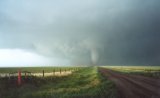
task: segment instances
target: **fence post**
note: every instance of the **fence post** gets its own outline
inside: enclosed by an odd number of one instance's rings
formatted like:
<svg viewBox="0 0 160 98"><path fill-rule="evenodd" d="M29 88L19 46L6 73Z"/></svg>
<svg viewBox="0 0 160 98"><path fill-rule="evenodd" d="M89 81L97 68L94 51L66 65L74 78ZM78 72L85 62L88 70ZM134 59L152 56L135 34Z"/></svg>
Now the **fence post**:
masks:
<svg viewBox="0 0 160 98"><path fill-rule="evenodd" d="M10 72L9 74L9 80L10 78Z"/></svg>
<svg viewBox="0 0 160 98"><path fill-rule="evenodd" d="M44 76L44 69L43 71L43 78Z"/></svg>
<svg viewBox="0 0 160 98"><path fill-rule="evenodd" d="M61 73L61 67L60 69L60 75Z"/></svg>
<svg viewBox="0 0 160 98"><path fill-rule="evenodd" d="M27 78L26 71L25 73L25 80Z"/></svg>
<svg viewBox="0 0 160 98"><path fill-rule="evenodd" d="M53 71L53 77L54 75L54 69Z"/></svg>
<svg viewBox="0 0 160 98"><path fill-rule="evenodd" d="M53 68L53 77L55 74L55 70Z"/></svg>

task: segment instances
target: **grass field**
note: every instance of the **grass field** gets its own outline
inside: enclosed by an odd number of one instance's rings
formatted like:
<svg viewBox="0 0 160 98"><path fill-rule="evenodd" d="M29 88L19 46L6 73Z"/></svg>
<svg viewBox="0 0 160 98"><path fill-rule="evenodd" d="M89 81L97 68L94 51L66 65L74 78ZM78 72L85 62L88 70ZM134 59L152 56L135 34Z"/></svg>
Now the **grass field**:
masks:
<svg viewBox="0 0 160 98"><path fill-rule="evenodd" d="M0 77L0 98L98 98L117 98L117 90L114 83L109 80L100 73L98 69L100 67L25 67L23 68L0 68L0 74L16 72L16 74L19 69L21 69L22 73L24 71L28 71L34 73L42 73L43 69L46 73L54 72L52 71L59 72L61 69L62 73L64 71L72 71L72 73L67 75L60 75L62 76L53 75L42 77L32 76L28 76L26 79L23 75L22 78L22 85L18 86L17 83L17 76L13 77L12 79L7 77ZM117 73L128 74L141 75L149 77L158 78L160 78L160 67L156 66L99 66L101 67L115 71Z"/></svg>
<svg viewBox="0 0 160 98"><path fill-rule="evenodd" d="M98 98L96 97L103 98L116 98L116 91L114 83L110 82L112 81L107 80L100 75L97 70L97 67L85 67L83 68L79 68L70 75L66 76L56 77L58 76L42 77L28 77L28 78L21 86L17 86L15 81L14 80L10 80L6 77L2 78L0 78L0 98L46 98ZM41 72L43 68L21 68L22 70L26 70L33 72ZM3 73L10 72L10 70L15 71L16 71L16 68L12 69L7 69L7 67L4 71L4 69L0 69ZM46 68L47 72L51 71L54 69L52 68ZM78 68L76 67L77 68L72 68L74 69Z"/></svg>
<svg viewBox="0 0 160 98"><path fill-rule="evenodd" d="M150 77L159 78L160 78L160 66L104 66L102 67L106 68L120 72L126 74L130 74L141 75Z"/></svg>

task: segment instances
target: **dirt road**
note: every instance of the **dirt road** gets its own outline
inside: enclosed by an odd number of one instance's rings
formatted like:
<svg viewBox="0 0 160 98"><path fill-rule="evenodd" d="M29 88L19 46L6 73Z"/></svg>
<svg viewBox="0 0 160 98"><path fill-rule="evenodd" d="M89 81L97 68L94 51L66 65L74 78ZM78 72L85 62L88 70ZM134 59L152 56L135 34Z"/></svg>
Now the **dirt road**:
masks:
<svg viewBox="0 0 160 98"><path fill-rule="evenodd" d="M155 79L147 77L136 75L127 75L121 74L111 70L103 68L99 68L99 70L102 75L115 83L118 91L118 98L160 98L160 79Z"/></svg>

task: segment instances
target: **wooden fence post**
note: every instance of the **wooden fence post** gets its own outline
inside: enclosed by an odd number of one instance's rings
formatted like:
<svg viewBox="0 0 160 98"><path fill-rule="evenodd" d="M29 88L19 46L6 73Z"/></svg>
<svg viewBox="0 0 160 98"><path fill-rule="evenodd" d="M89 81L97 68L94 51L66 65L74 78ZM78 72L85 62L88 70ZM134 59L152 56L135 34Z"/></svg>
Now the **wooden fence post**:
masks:
<svg viewBox="0 0 160 98"><path fill-rule="evenodd" d="M25 80L27 78L26 71L25 73Z"/></svg>
<svg viewBox="0 0 160 98"><path fill-rule="evenodd" d="M60 75L61 73L61 67L60 69Z"/></svg>
<svg viewBox="0 0 160 98"><path fill-rule="evenodd" d="M44 69L43 71L43 78L44 76Z"/></svg>
<svg viewBox="0 0 160 98"><path fill-rule="evenodd" d="M10 78L10 72L9 74L9 80Z"/></svg>
<svg viewBox="0 0 160 98"><path fill-rule="evenodd" d="M54 75L54 69L53 71L53 77Z"/></svg>
<svg viewBox="0 0 160 98"><path fill-rule="evenodd" d="M55 75L55 68L53 71L53 75Z"/></svg>

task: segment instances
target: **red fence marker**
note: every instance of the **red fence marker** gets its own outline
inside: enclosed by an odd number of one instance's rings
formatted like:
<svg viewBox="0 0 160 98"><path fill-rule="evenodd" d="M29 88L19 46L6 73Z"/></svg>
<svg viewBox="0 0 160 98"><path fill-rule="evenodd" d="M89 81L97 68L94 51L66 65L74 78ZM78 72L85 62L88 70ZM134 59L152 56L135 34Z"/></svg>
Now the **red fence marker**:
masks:
<svg viewBox="0 0 160 98"><path fill-rule="evenodd" d="M22 71L18 70L18 85L21 85L21 72Z"/></svg>

